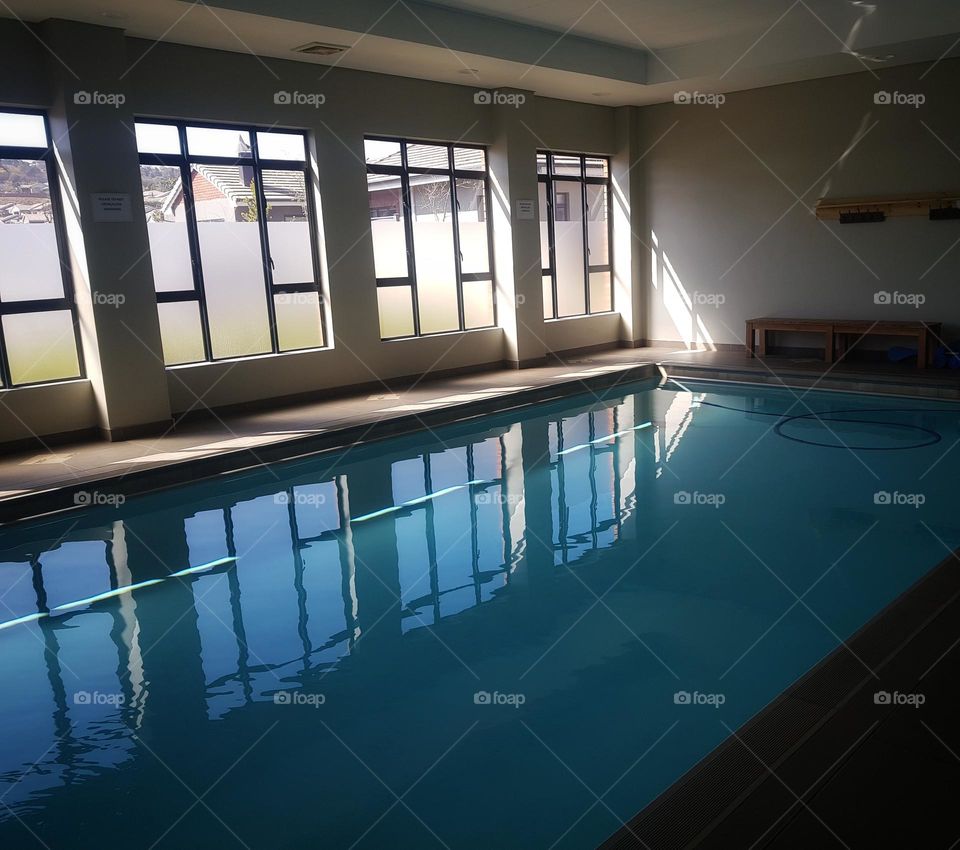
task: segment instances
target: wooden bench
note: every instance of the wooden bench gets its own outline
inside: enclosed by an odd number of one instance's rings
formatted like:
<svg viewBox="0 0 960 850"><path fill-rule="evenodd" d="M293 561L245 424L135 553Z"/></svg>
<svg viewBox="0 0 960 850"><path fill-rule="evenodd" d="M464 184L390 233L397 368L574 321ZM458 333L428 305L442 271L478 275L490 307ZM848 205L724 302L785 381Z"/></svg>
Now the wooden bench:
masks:
<svg viewBox="0 0 960 850"><path fill-rule="evenodd" d="M917 368L928 367L935 343L941 336L941 323L917 321L886 321L784 318L765 317L746 320L746 349L748 357L767 356L767 334L771 331L822 333L824 340L824 359L826 363L832 363L837 352L841 358L848 352L851 337L856 337L855 342L868 335L899 336L915 339L917 344Z"/></svg>

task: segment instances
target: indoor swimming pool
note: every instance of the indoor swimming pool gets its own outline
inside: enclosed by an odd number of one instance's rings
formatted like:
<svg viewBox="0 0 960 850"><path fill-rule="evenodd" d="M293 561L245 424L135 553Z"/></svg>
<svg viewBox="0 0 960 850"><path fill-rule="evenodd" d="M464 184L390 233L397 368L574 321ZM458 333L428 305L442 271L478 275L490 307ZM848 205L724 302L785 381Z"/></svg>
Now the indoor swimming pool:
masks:
<svg viewBox="0 0 960 850"><path fill-rule="evenodd" d="M594 848L960 544L956 491L960 468L960 406L936 401L684 381L638 383L301 460L124 500L91 487L83 510L0 530L0 845L71 847Z"/></svg>

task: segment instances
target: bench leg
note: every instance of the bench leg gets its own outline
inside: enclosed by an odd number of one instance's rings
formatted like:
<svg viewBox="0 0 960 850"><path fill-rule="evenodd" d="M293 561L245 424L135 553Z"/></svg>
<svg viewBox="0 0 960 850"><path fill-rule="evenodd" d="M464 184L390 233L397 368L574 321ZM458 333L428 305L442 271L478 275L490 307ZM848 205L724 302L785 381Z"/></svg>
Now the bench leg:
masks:
<svg viewBox="0 0 960 850"><path fill-rule="evenodd" d="M762 327L759 330L759 357L766 357L767 353L767 330Z"/></svg>
<svg viewBox="0 0 960 850"><path fill-rule="evenodd" d="M922 369L926 369L928 364L928 334L925 328L918 333L918 345L917 368Z"/></svg>
<svg viewBox="0 0 960 850"><path fill-rule="evenodd" d="M831 328L825 331L825 355L824 357L825 363L829 364L833 363L834 355L834 336L833 329Z"/></svg>
<svg viewBox="0 0 960 850"><path fill-rule="evenodd" d="M754 358L756 351L755 330L751 322L746 322L745 345L746 354L748 358Z"/></svg>

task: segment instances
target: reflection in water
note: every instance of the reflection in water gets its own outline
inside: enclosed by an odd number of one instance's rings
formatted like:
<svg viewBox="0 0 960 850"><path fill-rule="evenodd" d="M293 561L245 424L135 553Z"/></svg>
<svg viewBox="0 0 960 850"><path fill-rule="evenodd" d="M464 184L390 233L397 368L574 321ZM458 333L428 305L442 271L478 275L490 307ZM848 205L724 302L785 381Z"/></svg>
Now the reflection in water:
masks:
<svg viewBox="0 0 960 850"><path fill-rule="evenodd" d="M154 846L176 848L240 842L250 847L428 847L441 838L449 847L552 847L596 846L649 801L753 714L943 557L943 545L960 546L952 495L960 460L935 448L871 453L866 462L851 453L802 445L772 435L770 414L798 403L788 391L735 388L689 391L638 386L600 400L583 397L245 474L212 480L5 531L0 542L0 711L0 845L28 846L33 831L50 847ZM927 495L924 517L874 502L876 475L893 489ZM859 416L830 424L843 435L887 446L890 432ZM946 434L957 432L956 412L929 402L930 410L898 415ZM818 412L899 403L831 393L810 398ZM677 691L726 694L724 708L698 712L673 700ZM483 701L494 694L523 694L522 709ZM607 791L602 808L586 787Z"/></svg>

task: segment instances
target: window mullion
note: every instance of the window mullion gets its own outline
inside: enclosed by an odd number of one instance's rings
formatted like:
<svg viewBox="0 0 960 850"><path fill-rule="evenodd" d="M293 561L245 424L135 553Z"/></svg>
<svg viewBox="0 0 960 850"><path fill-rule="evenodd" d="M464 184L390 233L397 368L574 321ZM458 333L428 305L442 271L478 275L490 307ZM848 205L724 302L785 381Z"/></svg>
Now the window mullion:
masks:
<svg viewBox="0 0 960 850"><path fill-rule="evenodd" d="M407 269L411 287L414 333L418 338L421 334L420 325L419 297L416 270L414 237L413 230L413 206L410 188L407 151L407 145L406 141L401 140L401 198L404 208L405 238L407 258Z"/></svg>
<svg viewBox="0 0 960 850"><path fill-rule="evenodd" d="M211 362L213 358L211 332L203 276L198 223L196 215L192 181L192 166L186 156L186 127L182 124L177 127L183 159L180 164L181 174L181 188L184 195L184 209L187 222L188 243L190 248L194 285L197 291L201 323L202 340L205 360Z"/></svg>
<svg viewBox="0 0 960 850"><path fill-rule="evenodd" d="M274 354L280 351L276 316L276 307L273 294L273 279L272 270L273 262L270 253L267 223L267 207L258 153L257 134L255 130L250 130L250 140L253 171L253 188L257 212L258 229L260 237L262 266L267 303L268 321L271 340L271 349Z"/></svg>
<svg viewBox="0 0 960 850"><path fill-rule="evenodd" d="M462 267L462 256L459 231L459 204L455 177L453 172L454 158L453 145L447 147L450 170L449 176L450 198L453 233L453 242L455 266L456 290L458 309L459 331L465 331L465 324L463 290Z"/></svg>

